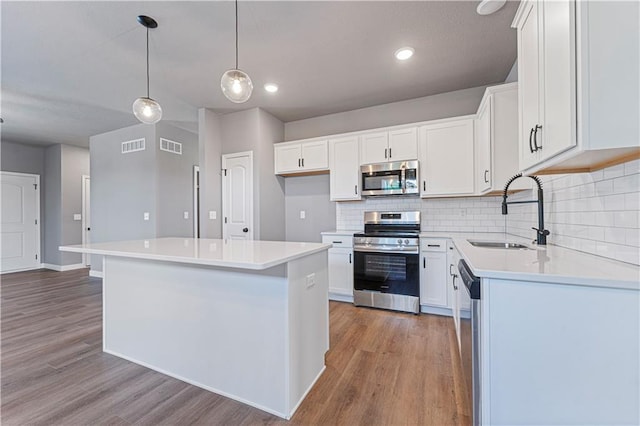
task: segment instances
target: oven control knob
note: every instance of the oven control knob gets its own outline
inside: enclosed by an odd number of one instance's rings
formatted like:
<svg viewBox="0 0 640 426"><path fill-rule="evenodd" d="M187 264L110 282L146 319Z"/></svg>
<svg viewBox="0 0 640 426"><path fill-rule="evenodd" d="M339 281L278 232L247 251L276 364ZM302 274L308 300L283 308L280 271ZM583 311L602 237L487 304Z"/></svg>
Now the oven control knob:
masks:
<svg viewBox="0 0 640 426"><path fill-rule="evenodd" d="M407 239L405 239L404 242L407 246L409 244L409 240Z"/></svg>
<svg viewBox="0 0 640 426"><path fill-rule="evenodd" d="M398 244L402 244L402 240L400 239L398 239L397 242Z"/></svg>

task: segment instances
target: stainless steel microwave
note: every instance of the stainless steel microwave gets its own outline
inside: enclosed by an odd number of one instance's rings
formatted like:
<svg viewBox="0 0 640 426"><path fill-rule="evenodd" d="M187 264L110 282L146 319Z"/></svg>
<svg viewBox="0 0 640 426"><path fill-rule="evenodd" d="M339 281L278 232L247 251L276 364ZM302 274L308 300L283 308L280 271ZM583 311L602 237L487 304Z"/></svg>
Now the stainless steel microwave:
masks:
<svg viewBox="0 0 640 426"><path fill-rule="evenodd" d="M362 195L367 196L394 195L398 195L419 194L418 160L394 162L371 164L361 166L361 173Z"/></svg>

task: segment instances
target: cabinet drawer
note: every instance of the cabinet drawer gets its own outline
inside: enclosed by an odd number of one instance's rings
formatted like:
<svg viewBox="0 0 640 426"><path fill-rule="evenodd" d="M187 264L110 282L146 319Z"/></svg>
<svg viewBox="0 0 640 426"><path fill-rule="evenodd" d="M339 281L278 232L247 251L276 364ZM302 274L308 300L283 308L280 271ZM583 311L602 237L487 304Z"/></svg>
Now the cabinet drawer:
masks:
<svg viewBox="0 0 640 426"><path fill-rule="evenodd" d="M352 243L353 239L352 235L322 235L322 243L333 244L334 248L343 247L348 247L348 248L352 247Z"/></svg>
<svg viewBox="0 0 640 426"><path fill-rule="evenodd" d="M424 237L421 241L421 251L429 251L442 252L446 251L447 243L447 239L434 239L430 238L426 239Z"/></svg>

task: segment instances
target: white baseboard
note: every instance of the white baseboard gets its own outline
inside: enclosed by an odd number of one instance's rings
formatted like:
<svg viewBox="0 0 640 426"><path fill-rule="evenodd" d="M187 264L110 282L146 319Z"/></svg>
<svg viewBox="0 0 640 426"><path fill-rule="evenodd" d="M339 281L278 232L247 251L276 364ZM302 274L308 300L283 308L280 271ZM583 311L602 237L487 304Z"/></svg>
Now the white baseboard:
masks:
<svg viewBox="0 0 640 426"><path fill-rule="evenodd" d="M342 302L353 303L353 295L347 295L339 293L329 292L329 300L337 301Z"/></svg>
<svg viewBox="0 0 640 426"><path fill-rule="evenodd" d="M103 278L103 272L101 271L94 270L90 270L89 272L89 276L92 277Z"/></svg>
<svg viewBox="0 0 640 426"><path fill-rule="evenodd" d="M53 264L43 263L42 266L44 268L60 272L68 271L73 270L82 269L86 267L83 263L68 265L57 265Z"/></svg>

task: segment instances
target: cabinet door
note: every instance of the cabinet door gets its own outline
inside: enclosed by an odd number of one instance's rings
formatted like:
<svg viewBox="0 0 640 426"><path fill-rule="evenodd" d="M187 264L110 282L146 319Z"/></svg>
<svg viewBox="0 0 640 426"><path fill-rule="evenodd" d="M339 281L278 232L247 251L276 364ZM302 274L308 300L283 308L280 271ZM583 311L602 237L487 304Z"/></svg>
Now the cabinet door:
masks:
<svg viewBox="0 0 640 426"><path fill-rule="evenodd" d="M389 132L389 149L388 153L390 161L416 160L418 157L417 128L413 127L413 128L394 130Z"/></svg>
<svg viewBox="0 0 640 426"><path fill-rule="evenodd" d="M474 193L474 142L473 119L467 119L428 126L421 127L420 165L421 171L421 193L422 197L429 196L461 195Z"/></svg>
<svg viewBox="0 0 640 426"><path fill-rule="evenodd" d="M447 293L448 295L447 282L447 256L446 252L422 252L422 272L421 277L420 300L421 304L440 307L447 307L448 302Z"/></svg>
<svg viewBox="0 0 640 426"><path fill-rule="evenodd" d="M540 38L542 57L541 63L543 87L542 96L543 101L542 110L542 126L537 135L537 142L540 149L540 162L576 145L576 110L575 35L573 31L575 16L575 1L544 1L538 2L540 32L543 34Z"/></svg>
<svg viewBox="0 0 640 426"><path fill-rule="evenodd" d="M360 172L359 157L359 141L357 137L352 137L348 138L329 140L330 192L330 200L334 201L345 200L359 200L361 197L359 183Z"/></svg>
<svg viewBox="0 0 640 426"><path fill-rule="evenodd" d="M478 112L478 116L475 127L475 140L476 148L475 152L476 158L476 174L475 179L477 187L476 190L480 194L491 190L492 186L491 151L492 143L492 131L491 127L492 117L492 96L489 96Z"/></svg>
<svg viewBox="0 0 640 426"><path fill-rule="evenodd" d="M539 56L538 5L538 1L529 1L523 14L523 19L518 28L518 65L520 120L520 170L525 169L536 163L538 159L538 153L534 151L533 138L536 126L540 124L539 104L540 98L540 77Z"/></svg>
<svg viewBox="0 0 640 426"><path fill-rule="evenodd" d="M381 132L377 133L372 133L363 135L360 140L361 164L367 164L384 162L389 161L388 154L388 132Z"/></svg>
<svg viewBox="0 0 640 426"><path fill-rule="evenodd" d="M448 243L448 254L447 261L448 267L447 271L449 290L449 294L451 299L449 304L452 310L452 316L454 320L454 323L458 345L458 349L460 350L461 339L460 338L460 286L461 282L459 276L457 265L459 259L459 255L452 243Z"/></svg>
<svg viewBox="0 0 640 426"><path fill-rule="evenodd" d="M353 254L351 249L333 248L328 250L328 265L329 287L329 292L342 295L353 296Z"/></svg>
<svg viewBox="0 0 640 426"><path fill-rule="evenodd" d="M328 169L329 165L328 160L328 144L326 140L319 141L307 142L302 143L301 151L302 165L303 170L311 170Z"/></svg>
<svg viewBox="0 0 640 426"><path fill-rule="evenodd" d="M276 145L274 148L275 170L275 174L299 171L301 166L301 144L287 144L285 145Z"/></svg>

